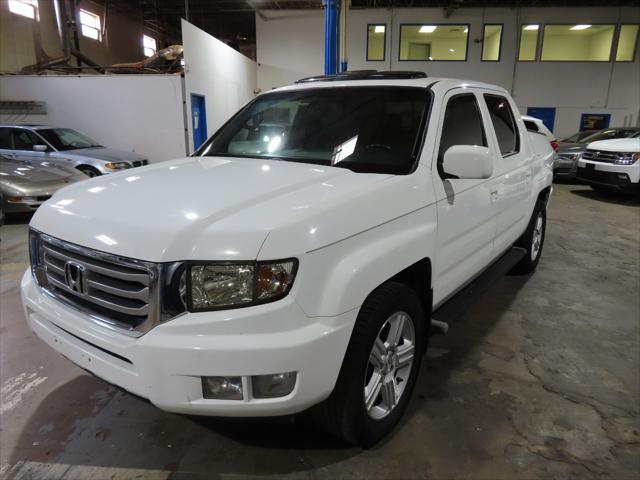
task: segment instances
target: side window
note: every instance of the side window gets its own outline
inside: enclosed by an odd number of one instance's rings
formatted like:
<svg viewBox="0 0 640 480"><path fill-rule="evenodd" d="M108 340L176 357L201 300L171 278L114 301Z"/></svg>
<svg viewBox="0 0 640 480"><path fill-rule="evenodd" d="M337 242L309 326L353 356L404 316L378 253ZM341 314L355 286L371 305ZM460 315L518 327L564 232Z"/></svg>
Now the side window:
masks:
<svg viewBox="0 0 640 480"><path fill-rule="evenodd" d="M485 94L484 96L490 115L491 120L493 125L502 155L504 156L519 152L519 135L513 114L506 98L498 95Z"/></svg>
<svg viewBox="0 0 640 480"><path fill-rule="evenodd" d="M33 145L39 144L38 138L33 134L27 130L21 129L13 129L11 133L13 140L14 149L18 150L33 151Z"/></svg>
<svg viewBox="0 0 640 480"><path fill-rule="evenodd" d="M0 149L6 149L10 150L13 149L11 140L10 135L10 129L8 128L0 128Z"/></svg>
<svg viewBox="0 0 640 480"><path fill-rule="evenodd" d="M443 160L445 152L452 146L457 145L472 145L487 146L486 136L478 103L475 96L469 93L454 96L449 99L446 108L440 141L438 156L438 161L439 171Z"/></svg>

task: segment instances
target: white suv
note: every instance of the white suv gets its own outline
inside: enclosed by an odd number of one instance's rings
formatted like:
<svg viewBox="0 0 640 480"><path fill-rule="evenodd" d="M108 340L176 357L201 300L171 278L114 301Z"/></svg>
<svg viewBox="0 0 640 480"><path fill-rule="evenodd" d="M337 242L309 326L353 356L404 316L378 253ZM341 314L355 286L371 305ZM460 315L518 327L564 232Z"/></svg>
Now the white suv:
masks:
<svg viewBox="0 0 640 480"><path fill-rule="evenodd" d="M640 138L620 138L593 142L588 145L586 151L578 158L577 179L589 185L596 190L614 190L624 192L640 192Z"/></svg>
<svg viewBox="0 0 640 480"><path fill-rule="evenodd" d="M509 271L532 272L540 258L545 232L545 212L552 181L552 148L543 136L527 132L510 95L500 87L468 81L428 78L424 74L407 72L365 73L308 79L258 96L225 124L194 156L90 180L61 190L38 210L31 222L31 268L22 279L22 295L28 323L41 339L85 369L172 412L224 416L265 416L304 413L323 428L361 445L372 445L394 427L408 403L427 344L432 318L437 326L459 314L460 306L492 279Z"/></svg>

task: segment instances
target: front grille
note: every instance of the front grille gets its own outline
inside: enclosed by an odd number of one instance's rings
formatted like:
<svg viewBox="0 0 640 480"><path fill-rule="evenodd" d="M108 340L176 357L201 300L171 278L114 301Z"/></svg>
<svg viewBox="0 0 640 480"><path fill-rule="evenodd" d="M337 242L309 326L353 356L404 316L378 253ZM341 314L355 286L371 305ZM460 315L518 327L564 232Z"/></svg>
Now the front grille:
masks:
<svg viewBox="0 0 640 480"><path fill-rule="evenodd" d="M132 161L133 167L138 167L143 166L148 164L148 160L143 160L141 161Z"/></svg>
<svg viewBox="0 0 640 480"><path fill-rule="evenodd" d="M623 173L608 172L582 167L577 169L577 177L581 180L585 181L586 183L593 182L597 184L603 184L622 187L630 185L630 181L629 176Z"/></svg>
<svg viewBox="0 0 640 480"><path fill-rule="evenodd" d="M613 163L618 159L620 155L619 153L603 151L591 150L587 149L582 155L582 158L586 160L590 160L607 163Z"/></svg>
<svg viewBox="0 0 640 480"><path fill-rule="evenodd" d="M159 322L161 316L156 293L161 268L155 264L124 258L74 245L41 233L37 238L37 263L42 273L37 280L46 291L61 301L87 314L104 324L125 330L136 336L146 332Z"/></svg>

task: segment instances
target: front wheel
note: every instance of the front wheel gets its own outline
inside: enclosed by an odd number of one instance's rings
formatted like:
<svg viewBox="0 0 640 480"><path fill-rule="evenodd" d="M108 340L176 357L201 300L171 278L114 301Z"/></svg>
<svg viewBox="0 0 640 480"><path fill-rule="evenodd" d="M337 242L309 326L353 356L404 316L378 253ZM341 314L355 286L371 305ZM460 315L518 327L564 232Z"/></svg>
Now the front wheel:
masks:
<svg viewBox="0 0 640 480"><path fill-rule="evenodd" d="M518 240L515 245L526 250L526 254L518 264L516 264L510 272L512 274L526 274L535 270L539 262L543 248L546 230L546 203L538 199L526 231Z"/></svg>
<svg viewBox="0 0 640 480"><path fill-rule="evenodd" d="M399 421L408 403L416 381L426 340L423 309L420 301L414 291L402 284L393 282L381 286L368 297L360 310L334 391L326 401L309 411L314 425L341 437L351 443L367 447L376 443L391 431Z"/></svg>

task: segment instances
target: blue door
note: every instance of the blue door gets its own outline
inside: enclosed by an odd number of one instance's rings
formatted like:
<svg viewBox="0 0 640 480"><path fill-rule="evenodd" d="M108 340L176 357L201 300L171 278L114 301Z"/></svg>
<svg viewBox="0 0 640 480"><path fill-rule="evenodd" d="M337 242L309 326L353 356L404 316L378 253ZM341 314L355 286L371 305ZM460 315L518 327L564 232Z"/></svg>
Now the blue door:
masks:
<svg viewBox="0 0 640 480"><path fill-rule="evenodd" d="M527 107L527 115L540 119L549 130L553 132L555 120L556 108L552 107Z"/></svg>
<svg viewBox="0 0 640 480"><path fill-rule="evenodd" d="M198 149L207 139L206 108L205 105L205 98L203 95L191 94L191 103L192 125L194 149Z"/></svg>

